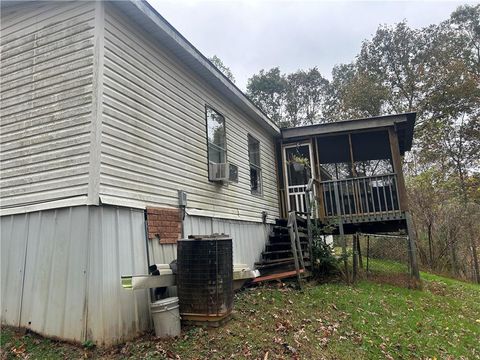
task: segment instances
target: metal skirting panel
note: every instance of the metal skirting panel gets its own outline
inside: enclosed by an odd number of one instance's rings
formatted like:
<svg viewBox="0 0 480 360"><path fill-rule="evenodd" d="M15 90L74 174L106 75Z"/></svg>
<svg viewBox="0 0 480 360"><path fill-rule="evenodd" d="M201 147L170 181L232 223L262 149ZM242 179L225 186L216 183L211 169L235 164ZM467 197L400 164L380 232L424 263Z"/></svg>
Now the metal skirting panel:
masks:
<svg viewBox="0 0 480 360"><path fill-rule="evenodd" d="M150 260L152 264L168 264L177 258L177 248L176 244L162 244L157 240L149 241L150 249Z"/></svg>
<svg viewBox="0 0 480 360"><path fill-rule="evenodd" d="M90 213L91 217L90 230L91 245L89 251L89 273L87 291L87 305L88 313L87 318L86 335L88 339L100 339L107 344L118 343L129 339L150 328L149 298L147 290L126 290L122 288L120 281L121 275L142 274L147 273L147 265L144 226L144 211L119 207L102 206L100 207L91 207Z"/></svg>
<svg viewBox="0 0 480 360"><path fill-rule="evenodd" d="M270 230L270 225L260 223L221 219L206 217L190 216L186 215L184 226L186 236L194 234L199 235L217 233L221 233L228 234L233 239L233 259L234 263L246 264L252 268L254 267L254 263L259 259L267 241Z"/></svg>
<svg viewBox="0 0 480 360"><path fill-rule="evenodd" d="M105 206L97 207L78 206L1 217L1 324L27 327L40 334L76 341L92 340L100 344L112 344L129 339L150 328L149 302L147 290L129 291L121 288L120 275L145 273L147 266L143 223L144 218L143 211Z"/></svg>
<svg viewBox="0 0 480 360"><path fill-rule="evenodd" d="M20 322L20 313L23 284L23 279L25 259L25 251L27 234L28 214L24 214L15 216L1 217L0 230L1 228L1 240L0 244L1 252L1 291L0 295L1 319L2 324L7 324L15 326L19 326Z"/></svg>
<svg viewBox="0 0 480 360"><path fill-rule="evenodd" d="M1 217L1 324L25 327L44 335L81 342L89 339L99 344L110 345L131 339L151 327L148 294L147 290L126 290L121 287L120 279L122 275L139 275L147 273L147 260L145 244L144 211L129 208L108 206L77 206ZM197 234L226 233L232 236L234 263L242 263L252 267L264 248L271 226L258 223L193 216L186 216L184 226L186 235ZM156 263L169 263L176 258L176 244L163 245L150 240L150 259Z"/></svg>
<svg viewBox="0 0 480 360"><path fill-rule="evenodd" d="M85 232L88 227L88 207L77 207L57 210L35 212L25 215L27 232L24 268L23 294L21 301L20 326L29 328L36 332L49 336L57 336L62 338L80 341L84 340L85 304L85 289L87 278L87 250L88 240L85 236ZM15 241L14 237L2 241Z"/></svg>

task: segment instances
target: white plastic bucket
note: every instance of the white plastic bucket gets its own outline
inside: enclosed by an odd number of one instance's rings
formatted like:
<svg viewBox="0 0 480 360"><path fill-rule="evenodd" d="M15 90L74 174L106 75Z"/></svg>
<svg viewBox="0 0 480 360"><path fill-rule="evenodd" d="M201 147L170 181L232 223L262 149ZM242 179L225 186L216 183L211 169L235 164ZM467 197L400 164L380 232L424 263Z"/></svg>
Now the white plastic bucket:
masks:
<svg viewBox="0 0 480 360"><path fill-rule="evenodd" d="M155 332L156 336L161 338L168 337L172 337L180 335L181 329L178 300L178 297L170 297L165 299L159 300L151 304L151 311L154 324Z"/></svg>

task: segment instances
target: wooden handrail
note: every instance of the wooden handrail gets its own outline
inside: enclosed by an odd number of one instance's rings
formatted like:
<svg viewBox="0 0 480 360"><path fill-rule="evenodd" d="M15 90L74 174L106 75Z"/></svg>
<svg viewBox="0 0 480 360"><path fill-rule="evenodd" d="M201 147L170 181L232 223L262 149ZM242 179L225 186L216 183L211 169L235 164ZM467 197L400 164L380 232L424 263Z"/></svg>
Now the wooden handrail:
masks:
<svg viewBox="0 0 480 360"><path fill-rule="evenodd" d="M353 177L348 178L344 179L336 180L329 180L319 181L319 182L320 184L336 182L348 181L355 180L368 179L382 177L386 177L394 175L396 175L396 173L390 173L388 174L371 176ZM315 179L316 182L318 182L318 180Z"/></svg>
<svg viewBox="0 0 480 360"><path fill-rule="evenodd" d="M291 211L288 216L288 220L287 225L291 242L291 250L293 254L298 283L299 287L302 288L301 274L301 270L305 271L305 266L303 257L303 253L301 245L298 231L297 216L297 211ZM302 269L299 269L301 265Z"/></svg>

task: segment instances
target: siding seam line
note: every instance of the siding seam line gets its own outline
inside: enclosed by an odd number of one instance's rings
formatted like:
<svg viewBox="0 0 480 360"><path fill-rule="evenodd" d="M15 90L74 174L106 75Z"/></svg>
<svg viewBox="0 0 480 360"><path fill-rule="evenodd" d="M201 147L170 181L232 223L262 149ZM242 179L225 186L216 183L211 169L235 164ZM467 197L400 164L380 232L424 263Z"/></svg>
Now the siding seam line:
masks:
<svg viewBox="0 0 480 360"><path fill-rule="evenodd" d="M104 44L105 22L105 6L103 2L95 2L95 23L94 40L93 79L92 118L91 145L89 178L87 204L92 205L99 205L100 181L101 151L102 133L102 116L103 94L103 79L104 57Z"/></svg>
<svg viewBox="0 0 480 360"><path fill-rule="evenodd" d="M24 294L26 266L27 259L28 245L29 234L30 226L30 214L28 213L26 214L25 215L27 220L26 223L27 231L25 244L24 261L23 268L22 281L21 292L20 301L20 305L18 321L18 325L20 328L21 324L23 305L23 300ZM40 216L39 223L41 227L42 216L41 212L40 214L39 212L39 218Z"/></svg>

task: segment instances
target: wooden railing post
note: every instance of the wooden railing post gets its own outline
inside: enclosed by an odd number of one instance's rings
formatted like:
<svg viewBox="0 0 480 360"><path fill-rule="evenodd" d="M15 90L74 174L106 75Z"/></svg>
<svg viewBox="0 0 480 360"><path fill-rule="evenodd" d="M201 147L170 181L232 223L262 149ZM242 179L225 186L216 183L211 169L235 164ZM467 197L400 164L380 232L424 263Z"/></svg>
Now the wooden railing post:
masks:
<svg viewBox="0 0 480 360"><path fill-rule="evenodd" d="M394 128L390 127L388 130L390 146L393 165L397 178L398 186L398 190L399 204L400 210L408 210L407 196L405 183L403 175L402 164L397 134Z"/></svg>

